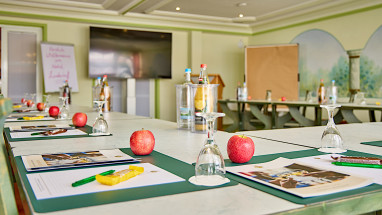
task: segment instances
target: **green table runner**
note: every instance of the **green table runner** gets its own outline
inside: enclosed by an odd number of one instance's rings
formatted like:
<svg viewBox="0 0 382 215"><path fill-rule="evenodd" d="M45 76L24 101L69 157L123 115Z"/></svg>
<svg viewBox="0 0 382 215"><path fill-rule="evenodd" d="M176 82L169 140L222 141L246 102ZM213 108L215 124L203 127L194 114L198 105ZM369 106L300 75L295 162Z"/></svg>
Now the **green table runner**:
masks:
<svg viewBox="0 0 382 215"><path fill-rule="evenodd" d="M382 141L373 141L369 142L361 142L361 144L368 145L377 146L378 147L382 147Z"/></svg>
<svg viewBox="0 0 382 215"><path fill-rule="evenodd" d="M75 128L82 131L87 133L88 134L80 135L75 135L59 136L55 136L39 137L21 138L12 138L10 134L11 133L9 128L4 128L4 130L5 136L8 142L27 141L39 140L58 139L70 138L89 137L97 137L95 136L88 135L92 133L92 127L88 125L83 126L85 127L81 127Z"/></svg>
<svg viewBox="0 0 382 215"><path fill-rule="evenodd" d="M382 192L382 185L374 184L364 187L347 191L326 195L314 197L307 198L303 198L268 186L227 172L227 177L234 180L246 185L265 192L292 202L299 204L309 204L350 196L362 193L370 192L378 190ZM227 159L225 161L226 166L237 166L241 165L250 164L262 163L270 161L280 157L283 157L291 159L303 157L314 156L325 154L320 152L316 149L311 149L307 150L297 151L292 152L255 156L248 162L244 164L240 164L234 163ZM351 156L361 156L378 157L382 158L382 156L359 152L349 150L342 155Z"/></svg>
<svg viewBox="0 0 382 215"><path fill-rule="evenodd" d="M135 156L129 148L123 148L121 151L136 158L141 158L143 163L144 162L150 163L165 170L185 179L186 181L174 183L157 185L127 189L118 190L93 193L48 199L37 200L27 178L27 173L20 156L15 157L16 164L19 171L20 177L24 184L34 210L37 212L49 212L76 208L92 206L104 204L135 200L154 197L197 191L235 185L239 184L235 181L231 180L231 182L223 185L214 187L198 186L192 184L188 182L188 179L194 175L195 171L194 166L183 162L158 152L154 151L148 156ZM51 170L54 171L66 171L64 170ZM91 169L95 167L87 167Z"/></svg>

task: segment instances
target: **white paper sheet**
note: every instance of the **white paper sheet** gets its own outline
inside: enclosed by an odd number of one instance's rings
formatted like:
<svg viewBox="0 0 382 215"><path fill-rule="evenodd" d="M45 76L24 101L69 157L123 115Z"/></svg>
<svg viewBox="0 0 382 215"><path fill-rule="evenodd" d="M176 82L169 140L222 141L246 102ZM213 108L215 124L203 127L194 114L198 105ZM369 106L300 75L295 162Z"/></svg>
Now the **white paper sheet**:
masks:
<svg viewBox="0 0 382 215"><path fill-rule="evenodd" d="M90 193L132 188L178 182L185 181L184 179L164 170L149 163L132 164L132 165L144 167L144 173L113 186L103 185L96 181L76 187L72 187L71 184L76 181L101 173L112 169L118 171L128 169L129 165L109 166L94 168L49 172L28 174L27 177L31 185L33 191L37 199L46 199Z"/></svg>
<svg viewBox="0 0 382 215"><path fill-rule="evenodd" d="M54 135L50 136L40 135L36 135L32 136L31 134L37 132L11 132L10 134L11 138L15 139L20 138L28 138L45 137L63 136L80 135L87 135L87 133L77 129L73 129L75 130L67 130L67 132Z"/></svg>
<svg viewBox="0 0 382 215"><path fill-rule="evenodd" d="M25 119L18 120L18 118L24 117L22 116L21 116L17 118L8 118L4 121L7 122L18 122L33 121L49 121L56 120L56 119L52 117L46 116L44 118L36 120L23 120Z"/></svg>
<svg viewBox="0 0 382 215"><path fill-rule="evenodd" d="M40 135L34 135L32 136L31 134L39 132L43 132L38 130L38 129L51 128L49 129L61 128L65 128L72 127L68 124L63 124L61 125L51 125L43 126L45 125L35 126L15 126L9 127L10 131L11 131L10 134L11 138L15 139L18 138L26 138L45 137L52 137L50 136ZM57 134L52 136L61 136L78 135L86 135L87 133L78 129L74 129L72 130L68 130L64 133ZM26 132L24 131L20 132L16 132L16 130L25 130L23 129L28 129L32 132ZM34 129L36 129L36 131L32 131Z"/></svg>

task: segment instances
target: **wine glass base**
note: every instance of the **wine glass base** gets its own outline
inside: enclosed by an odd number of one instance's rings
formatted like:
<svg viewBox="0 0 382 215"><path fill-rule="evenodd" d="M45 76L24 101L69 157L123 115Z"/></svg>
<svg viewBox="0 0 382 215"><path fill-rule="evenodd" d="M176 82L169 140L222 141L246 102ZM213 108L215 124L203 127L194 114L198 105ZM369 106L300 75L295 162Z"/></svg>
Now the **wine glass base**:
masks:
<svg viewBox="0 0 382 215"><path fill-rule="evenodd" d="M347 151L346 149L332 148L319 148L318 151L326 153L343 153Z"/></svg>
<svg viewBox="0 0 382 215"><path fill-rule="evenodd" d="M205 186L217 186L225 184L230 182L231 181L227 178L218 175L214 175L212 176L198 176L198 179L196 179L196 176L191 176L193 177L189 178L189 182L196 185Z"/></svg>
<svg viewBox="0 0 382 215"><path fill-rule="evenodd" d="M110 133L91 133L88 135L93 136L109 136L112 134Z"/></svg>

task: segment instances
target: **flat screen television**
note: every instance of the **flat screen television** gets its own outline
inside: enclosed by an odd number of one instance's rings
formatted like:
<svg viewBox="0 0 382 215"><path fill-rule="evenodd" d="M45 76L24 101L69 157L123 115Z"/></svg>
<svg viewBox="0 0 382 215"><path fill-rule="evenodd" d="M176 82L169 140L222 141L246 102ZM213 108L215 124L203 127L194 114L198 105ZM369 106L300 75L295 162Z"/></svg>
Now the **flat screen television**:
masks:
<svg viewBox="0 0 382 215"><path fill-rule="evenodd" d="M172 42L172 34L168 33L147 31L143 31L124 29L118 29L94 27L90 27L89 63L89 77L94 78L105 75L112 78L117 78L156 79L171 79L171 64Z"/></svg>

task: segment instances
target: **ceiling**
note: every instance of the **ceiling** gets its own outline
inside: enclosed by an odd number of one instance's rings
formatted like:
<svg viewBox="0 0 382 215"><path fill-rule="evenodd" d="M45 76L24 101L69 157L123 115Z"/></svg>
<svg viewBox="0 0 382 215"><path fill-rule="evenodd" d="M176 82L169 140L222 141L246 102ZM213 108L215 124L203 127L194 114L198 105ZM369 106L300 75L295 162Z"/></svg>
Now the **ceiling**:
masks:
<svg viewBox="0 0 382 215"><path fill-rule="evenodd" d="M122 17L149 17L160 20L181 20L183 23L192 22L224 24L243 26L249 27L253 29L257 26L265 25L282 21L302 18L306 20L320 18L361 9L381 5L381 0L0 0L0 5L7 5L47 10L58 10L63 12L108 15Z"/></svg>

